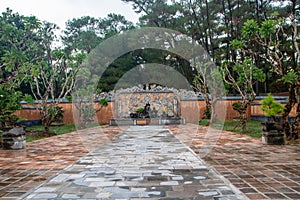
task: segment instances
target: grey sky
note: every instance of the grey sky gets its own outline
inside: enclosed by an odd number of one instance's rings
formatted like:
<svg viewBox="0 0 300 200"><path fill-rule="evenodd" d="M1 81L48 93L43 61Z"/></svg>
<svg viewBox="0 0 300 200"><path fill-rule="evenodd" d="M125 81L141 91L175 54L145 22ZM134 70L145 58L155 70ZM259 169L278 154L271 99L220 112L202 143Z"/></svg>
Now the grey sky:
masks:
<svg viewBox="0 0 300 200"><path fill-rule="evenodd" d="M78 18L84 16L92 16L97 18L99 17L104 18L110 13L115 13L120 14L125 16L127 20L131 21L135 23L138 21L138 16L132 9L131 5L123 3L121 0L0 0L0 9L1 13L4 12L7 7L20 14L28 16L33 15L42 21L45 20L56 24L63 29L66 21L74 18Z"/></svg>

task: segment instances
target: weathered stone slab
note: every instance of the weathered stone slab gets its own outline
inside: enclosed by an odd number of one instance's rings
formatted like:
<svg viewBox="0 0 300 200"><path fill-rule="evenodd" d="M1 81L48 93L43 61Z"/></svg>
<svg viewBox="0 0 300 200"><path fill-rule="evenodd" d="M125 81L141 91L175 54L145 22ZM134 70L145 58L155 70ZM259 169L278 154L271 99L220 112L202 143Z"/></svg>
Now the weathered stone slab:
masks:
<svg viewBox="0 0 300 200"><path fill-rule="evenodd" d="M14 150L21 149L25 149L26 147L26 138L25 131L23 127L16 127L4 132L2 135L2 141L3 149L10 149Z"/></svg>

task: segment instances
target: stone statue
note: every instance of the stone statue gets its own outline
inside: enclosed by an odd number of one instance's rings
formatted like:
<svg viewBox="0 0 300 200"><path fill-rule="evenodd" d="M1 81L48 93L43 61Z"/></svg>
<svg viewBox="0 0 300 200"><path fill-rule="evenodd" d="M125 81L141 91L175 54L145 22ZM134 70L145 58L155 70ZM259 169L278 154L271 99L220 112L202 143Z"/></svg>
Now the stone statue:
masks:
<svg viewBox="0 0 300 200"><path fill-rule="evenodd" d="M150 118L150 105L151 104L147 103L144 108L143 113L143 118Z"/></svg>
<svg viewBox="0 0 300 200"><path fill-rule="evenodd" d="M137 112L133 113L130 113L130 117L133 118L150 118L150 105L148 102L144 107L143 111L141 113Z"/></svg>
<svg viewBox="0 0 300 200"><path fill-rule="evenodd" d="M151 110L151 118L156 118L157 116L158 111L157 111L155 107Z"/></svg>

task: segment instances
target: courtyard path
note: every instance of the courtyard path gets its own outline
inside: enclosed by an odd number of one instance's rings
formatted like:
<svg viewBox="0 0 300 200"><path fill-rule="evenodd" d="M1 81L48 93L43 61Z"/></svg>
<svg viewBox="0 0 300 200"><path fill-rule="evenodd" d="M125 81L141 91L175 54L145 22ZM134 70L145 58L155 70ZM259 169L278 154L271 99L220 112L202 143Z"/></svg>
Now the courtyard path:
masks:
<svg viewBox="0 0 300 200"><path fill-rule="evenodd" d="M300 199L300 144L276 146L278 145L263 145L260 138L255 138L242 134L224 131L215 139L211 142L207 132L208 127L199 126L194 124L189 124L186 126L171 126L169 127L177 137L186 144L208 164L213 167L228 180L241 191L250 199L274 199L278 200L289 199ZM210 149L209 153L203 157L203 150Z"/></svg>
<svg viewBox="0 0 300 200"><path fill-rule="evenodd" d="M59 173L34 190L29 192L25 199L232 199L247 199L240 192L230 184L211 168L207 167L205 163L197 156L187 146L182 143L167 129L161 126L135 126L129 128L110 142L93 151Z"/></svg>
<svg viewBox="0 0 300 200"><path fill-rule="evenodd" d="M211 142L207 136L207 127L198 126L193 124L189 124L182 126L167 126L177 138L188 146L205 161L207 169L214 169L250 199L300 199L300 160L299 155L300 145L270 146L261 144L261 139L252 138L248 136L225 131L219 136L216 141ZM23 196L26 192L31 191L42 183L47 184L51 177L64 173L63 169L68 170L67 166L72 166L71 164L83 162L79 159L98 148L95 152L99 151L103 145L108 145L113 137L126 130L128 127L116 127L102 126L99 134L99 128L94 128L44 139L37 141L28 143L25 150L12 151L8 150L0 150L0 199L5 200L15 200ZM201 152L208 147L212 147L205 157ZM199 170L199 177L201 181L203 171ZM138 192L146 196L142 188ZM115 139L117 140L125 136L120 135ZM179 184L181 180L170 180L175 181ZM159 182L169 182L164 179ZM158 195L157 191L151 195ZM214 193L207 193L206 195L212 195ZM86 158L91 157L90 153ZM207 196L208 200L212 196Z"/></svg>
<svg viewBox="0 0 300 200"><path fill-rule="evenodd" d="M116 127L102 126L99 133L99 127L92 128L82 131L74 132L67 134L51 137L27 143L25 150L0 150L0 200L13 200L17 199L33 188L36 187L49 178L87 154L87 153L111 140L111 138L123 131L127 127Z"/></svg>

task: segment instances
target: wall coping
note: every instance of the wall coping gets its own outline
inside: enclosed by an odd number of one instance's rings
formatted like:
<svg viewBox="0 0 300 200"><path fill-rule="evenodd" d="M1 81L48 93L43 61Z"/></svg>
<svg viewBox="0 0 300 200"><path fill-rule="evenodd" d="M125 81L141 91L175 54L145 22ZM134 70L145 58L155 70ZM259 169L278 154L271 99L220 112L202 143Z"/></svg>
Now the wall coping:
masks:
<svg viewBox="0 0 300 200"><path fill-rule="evenodd" d="M183 101L204 101L204 98L202 97L181 97L180 100ZM274 100L284 104L285 103L287 102L289 97L287 96L273 96ZM222 97L220 100L224 101L229 100L242 100L242 97L238 96L224 96L226 97ZM267 97L265 96L258 96L254 99L257 100L262 100ZM59 101L61 102L59 103L71 103L73 102L69 102L67 99L63 99ZM108 102L115 102L115 99L112 97L107 98ZM260 103L258 102L253 102L252 105L260 105ZM27 104L27 102L25 101L21 101L21 104ZM40 101L35 101L35 104L38 104L39 102ZM160 93L170 93L168 92L157 92ZM53 100L49 99L48 102L49 103ZM101 100L97 100L93 102L98 102ZM154 92L148 92L151 93L156 93ZM141 92L144 93L148 93L146 92ZM29 107L31 106L27 106L25 107ZM140 92L135 92L138 93ZM31 107L33 107L32 105Z"/></svg>

